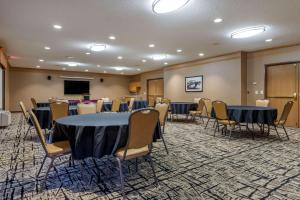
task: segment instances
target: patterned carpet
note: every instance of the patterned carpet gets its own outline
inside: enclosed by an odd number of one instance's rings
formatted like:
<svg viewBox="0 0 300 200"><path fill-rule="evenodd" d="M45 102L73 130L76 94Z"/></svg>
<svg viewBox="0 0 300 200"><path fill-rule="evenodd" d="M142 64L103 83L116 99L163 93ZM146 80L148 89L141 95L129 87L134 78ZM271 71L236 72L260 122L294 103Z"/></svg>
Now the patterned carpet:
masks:
<svg viewBox="0 0 300 200"><path fill-rule="evenodd" d="M241 135L234 133L231 140L219 133L214 137L211 123L209 129L205 130L202 124L177 122L167 123L165 138L170 152L167 156L161 142L156 143L153 155L155 167L159 181L159 187L155 187L151 169L148 164L142 160L139 161L139 170L136 174L134 162L129 162L124 167L126 179L125 189L128 199L176 199L180 200L189 199L300 199L300 129L288 129L291 141L279 141L273 131L269 137L256 133L255 141L251 139L251 135L245 133ZM27 127L24 123L20 114L13 114L12 126L0 130L0 199L120 199L119 177L116 162L113 158L106 157L100 160L86 159L81 163L76 161L75 166L70 166L66 163L51 170L46 187L40 192L41 181L35 181L35 175L42 161L44 153L34 130L25 140L24 137ZM56 163L69 159L66 157L56 161ZM47 168L45 166L40 177L42 178Z"/></svg>

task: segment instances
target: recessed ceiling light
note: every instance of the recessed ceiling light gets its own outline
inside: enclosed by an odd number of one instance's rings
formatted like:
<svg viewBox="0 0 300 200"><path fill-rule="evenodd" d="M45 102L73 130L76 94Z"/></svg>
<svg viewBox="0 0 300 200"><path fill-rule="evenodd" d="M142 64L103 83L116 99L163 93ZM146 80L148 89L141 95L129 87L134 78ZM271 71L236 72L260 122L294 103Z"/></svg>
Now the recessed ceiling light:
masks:
<svg viewBox="0 0 300 200"><path fill-rule="evenodd" d="M44 48L45 50L49 50L52 49L48 46L45 46Z"/></svg>
<svg viewBox="0 0 300 200"><path fill-rule="evenodd" d="M179 9L180 8L184 7L189 1L190 0L155 0L153 3L152 7L153 11L154 12L159 14L171 12Z"/></svg>
<svg viewBox="0 0 300 200"><path fill-rule="evenodd" d="M272 39L266 39L265 42L272 42Z"/></svg>
<svg viewBox="0 0 300 200"><path fill-rule="evenodd" d="M167 61L166 63L165 61L164 65L168 65Z"/></svg>
<svg viewBox="0 0 300 200"><path fill-rule="evenodd" d="M143 59L142 61L143 63L147 62L147 60Z"/></svg>
<svg viewBox="0 0 300 200"><path fill-rule="evenodd" d="M181 53L182 51L182 49L177 49L177 51L176 49L177 53Z"/></svg>
<svg viewBox="0 0 300 200"><path fill-rule="evenodd" d="M107 71L103 71L103 73L107 73Z"/></svg>
<svg viewBox="0 0 300 200"><path fill-rule="evenodd" d="M202 57L206 54L202 53L197 54L201 57Z"/></svg>
<svg viewBox="0 0 300 200"><path fill-rule="evenodd" d="M62 29L62 26L57 24L56 24L52 26L54 27L53 28L58 30Z"/></svg>
<svg viewBox="0 0 300 200"><path fill-rule="evenodd" d="M78 64L73 62L71 62L66 64L70 67L74 67L78 66Z"/></svg>
<svg viewBox="0 0 300 200"><path fill-rule="evenodd" d="M106 45L104 44L100 44L94 43L95 44L91 44L89 47L89 49L93 51L98 52L102 51L106 49Z"/></svg>
<svg viewBox="0 0 300 200"><path fill-rule="evenodd" d="M158 55L154 55L153 54L152 59L156 61L164 60L167 56L167 55L160 54L162 55L160 55L159 53Z"/></svg>
<svg viewBox="0 0 300 200"><path fill-rule="evenodd" d="M124 72L119 73L122 74L124 74Z"/></svg>
<svg viewBox="0 0 300 200"><path fill-rule="evenodd" d="M253 37L254 36L262 33L266 31L267 29L267 27L265 26L252 26L254 27L249 27L240 29L235 31L231 33L231 38L238 39Z"/></svg>
<svg viewBox="0 0 300 200"><path fill-rule="evenodd" d="M84 53L87 55L88 55L92 54L89 52Z"/></svg>
<svg viewBox="0 0 300 200"><path fill-rule="evenodd" d="M219 23L223 22L223 19L221 18L216 18L215 20L214 18L214 23Z"/></svg>
<svg viewBox="0 0 300 200"><path fill-rule="evenodd" d="M83 71L87 72L90 70L86 69Z"/></svg>
<svg viewBox="0 0 300 200"><path fill-rule="evenodd" d="M141 69L139 68L135 69L138 71L141 71Z"/></svg>
<svg viewBox="0 0 300 200"><path fill-rule="evenodd" d="M97 65L98 68L102 67L100 66L102 65Z"/></svg>
<svg viewBox="0 0 300 200"><path fill-rule="evenodd" d="M71 56L67 56L68 59L73 59L75 57Z"/></svg>
<svg viewBox="0 0 300 200"><path fill-rule="evenodd" d="M148 47L153 48L155 47L155 44L149 44Z"/></svg>
<svg viewBox="0 0 300 200"><path fill-rule="evenodd" d="M124 67L111 67L117 71L121 71L125 69Z"/></svg>
<svg viewBox="0 0 300 200"><path fill-rule="evenodd" d="M66 70L65 66L64 68L63 66L62 70Z"/></svg>
<svg viewBox="0 0 300 200"><path fill-rule="evenodd" d="M122 56L118 56L118 57L116 58L120 60L124 58Z"/></svg>
<svg viewBox="0 0 300 200"><path fill-rule="evenodd" d="M111 40L115 40L117 38L114 36L109 36L110 41Z"/></svg>
<svg viewBox="0 0 300 200"><path fill-rule="evenodd" d="M38 66L37 64L36 68L40 68L39 64Z"/></svg>
<svg viewBox="0 0 300 200"><path fill-rule="evenodd" d="M39 62L44 62L44 59L39 59Z"/></svg>

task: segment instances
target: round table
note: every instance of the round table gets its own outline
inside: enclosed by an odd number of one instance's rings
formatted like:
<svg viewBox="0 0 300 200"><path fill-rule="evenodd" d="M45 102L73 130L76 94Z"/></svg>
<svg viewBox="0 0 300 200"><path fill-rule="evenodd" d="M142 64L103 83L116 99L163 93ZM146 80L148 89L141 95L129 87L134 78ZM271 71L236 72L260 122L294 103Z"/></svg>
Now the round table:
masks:
<svg viewBox="0 0 300 200"><path fill-rule="evenodd" d="M50 107L40 107L32 109L36 116L39 122L42 129L51 129L52 124L51 117ZM77 113L77 106L69 106L69 115L76 115Z"/></svg>
<svg viewBox="0 0 300 200"><path fill-rule="evenodd" d="M74 159L83 159L89 157L101 158L105 155L112 155L117 149L125 146L127 141L128 133L128 126L130 113L124 112L118 113L102 113L70 116L63 118L57 120L54 129L53 142L65 140L69 140L71 146L72 152ZM161 132L159 122L158 123L155 131L153 140L159 139Z"/></svg>
<svg viewBox="0 0 300 200"><path fill-rule="evenodd" d="M194 110L198 109L197 108L198 104L193 102L171 102L170 106L171 110L171 113L174 114L187 114L185 115L189 114L189 111Z"/></svg>
<svg viewBox="0 0 300 200"><path fill-rule="evenodd" d="M277 109L270 107L247 106L227 106L228 114L229 118L236 121L240 123L253 123L268 124L272 124L277 117ZM213 109L212 112L212 117L216 117Z"/></svg>

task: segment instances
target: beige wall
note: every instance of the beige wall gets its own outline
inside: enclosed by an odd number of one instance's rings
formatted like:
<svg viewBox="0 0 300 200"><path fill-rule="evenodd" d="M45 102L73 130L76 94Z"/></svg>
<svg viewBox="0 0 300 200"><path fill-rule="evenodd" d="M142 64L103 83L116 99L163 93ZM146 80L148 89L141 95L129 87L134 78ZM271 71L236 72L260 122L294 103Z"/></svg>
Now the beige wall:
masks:
<svg viewBox="0 0 300 200"><path fill-rule="evenodd" d="M165 97L170 99L173 101L193 101L194 98L199 97L204 97L209 98L215 100L217 99L222 100L229 104L241 104L242 100L242 79L241 72L242 74L241 63L241 53L222 59L215 59L206 61L202 61L193 63L193 62L188 63L186 67L181 67L168 69L168 68L164 70L165 92ZM203 75L204 77L203 92L185 92L185 77L191 76L195 76L197 75Z"/></svg>
<svg viewBox="0 0 300 200"><path fill-rule="evenodd" d="M59 76L70 76L93 77L94 79L90 81L90 87L91 99L97 99L103 97L115 98L129 95L128 88L129 78L128 76L110 75L103 74L85 73L68 72L49 70L37 70L31 69L11 68L10 73L10 111L20 111L18 103L22 99L27 107L31 106L30 99L32 97L36 98L38 102L39 101L48 101L48 97L57 97L71 99L82 99L82 95L64 95L64 85L63 83L64 79ZM52 76L52 80L47 80L48 75ZM100 83L100 78L104 79L104 83Z"/></svg>
<svg viewBox="0 0 300 200"><path fill-rule="evenodd" d="M247 100L247 104L254 105L256 99L260 99L264 98L264 94L261 94L260 95L261 90L264 93L265 79L265 65L268 64L295 61L300 61L300 45L295 45L295 46L262 51L250 53L248 53L247 57L247 78L248 82L247 87L248 93ZM258 91L259 93L255 95L255 91Z"/></svg>

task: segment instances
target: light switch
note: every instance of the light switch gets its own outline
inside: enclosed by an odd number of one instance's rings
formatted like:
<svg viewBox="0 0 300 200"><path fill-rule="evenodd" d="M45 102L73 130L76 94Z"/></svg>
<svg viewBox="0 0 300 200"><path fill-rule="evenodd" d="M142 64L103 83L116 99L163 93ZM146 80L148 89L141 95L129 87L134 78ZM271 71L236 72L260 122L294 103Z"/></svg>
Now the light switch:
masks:
<svg viewBox="0 0 300 200"><path fill-rule="evenodd" d="M255 90L255 94L258 95L259 93L259 91L257 90Z"/></svg>

